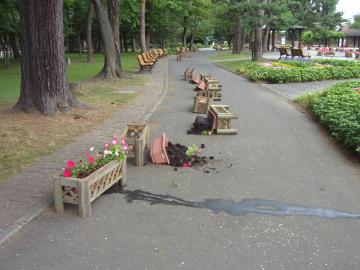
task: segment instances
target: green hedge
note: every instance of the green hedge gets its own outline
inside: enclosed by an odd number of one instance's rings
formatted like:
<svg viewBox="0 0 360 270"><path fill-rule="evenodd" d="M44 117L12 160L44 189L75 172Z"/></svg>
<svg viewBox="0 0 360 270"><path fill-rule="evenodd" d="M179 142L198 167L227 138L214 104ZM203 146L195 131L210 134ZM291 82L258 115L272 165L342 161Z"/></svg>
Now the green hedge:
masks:
<svg viewBox="0 0 360 270"><path fill-rule="evenodd" d="M329 128L331 134L338 142L342 143L345 147L354 151L360 156L360 93L354 89L360 87L360 81L353 81L351 82L341 83L328 88L322 92L314 95L309 94L300 98L300 100L306 100L306 101L310 108L318 118L322 124Z"/></svg>
<svg viewBox="0 0 360 270"><path fill-rule="evenodd" d="M308 81L330 80L341 79L360 78L360 64L354 61L336 60L318 60L314 61L275 61L278 63L282 63L291 66L290 68L271 68L263 66L255 62L249 62L239 67L237 71L241 74L243 74L251 80L256 81L265 81L271 83L303 82ZM330 65L325 67L319 68L315 63Z"/></svg>

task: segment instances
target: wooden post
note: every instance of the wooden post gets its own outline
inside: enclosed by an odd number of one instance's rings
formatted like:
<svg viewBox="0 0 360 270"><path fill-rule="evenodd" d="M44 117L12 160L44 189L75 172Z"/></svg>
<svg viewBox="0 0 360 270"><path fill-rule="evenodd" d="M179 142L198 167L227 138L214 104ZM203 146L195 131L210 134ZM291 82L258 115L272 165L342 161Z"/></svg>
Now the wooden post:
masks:
<svg viewBox="0 0 360 270"><path fill-rule="evenodd" d="M62 197L62 188L61 179L60 177L56 177L54 180L54 190L55 208L57 213L59 214L63 214L64 212L64 205Z"/></svg>
<svg viewBox="0 0 360 270"><path fill-rule="evenodd" d="M136 166L143 166L144 159L143 142L141 138L135 140L135 158Z"/></svg>
<svg viewBox="0 0 360 270"><path fill-rule="evenodd" d="M124 158L122 162L122 177L120 181L120 185L123 187L127 185L127 165L126 158Z"/></svg>
<svg viewBox="0 0 360 270"><path fill-rule="evenodd" d="M91 205L89 191L89 183L84 181L80 181L79 194L78 208L79 212L79 216L83 217L87 217L91 215Z"/></svg>

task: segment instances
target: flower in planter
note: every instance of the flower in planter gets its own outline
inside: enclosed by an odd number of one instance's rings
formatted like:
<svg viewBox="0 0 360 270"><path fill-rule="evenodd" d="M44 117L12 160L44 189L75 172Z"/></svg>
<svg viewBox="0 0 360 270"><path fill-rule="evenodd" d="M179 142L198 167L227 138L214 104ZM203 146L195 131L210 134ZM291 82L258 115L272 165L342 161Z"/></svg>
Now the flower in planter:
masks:
<svg viewBox="0 0 360 270"><path fill-rule="evenodd" d="M101 167L113 160L123 160L127 155L128 146L126 141L123 137L120 144L118 137L114 135L113 139L111 144L108 143L104 144L104 149L102 153L97 152L94 147L91 147L88 152L84 153L87 159L87 162L83 162L80 160L76 165L76 162L72 160L67 160L67 166L63 168L63 176L66 177L84 178L86 177Z"/></svg>

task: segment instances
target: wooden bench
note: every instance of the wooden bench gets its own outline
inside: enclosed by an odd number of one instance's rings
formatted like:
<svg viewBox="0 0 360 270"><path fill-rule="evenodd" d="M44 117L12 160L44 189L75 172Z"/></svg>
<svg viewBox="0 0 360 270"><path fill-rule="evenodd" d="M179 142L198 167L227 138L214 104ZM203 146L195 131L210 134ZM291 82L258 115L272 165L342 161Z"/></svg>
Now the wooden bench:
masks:
<svg viewBox="0 0 360 270"><path fill-rule="evenodd" d="M150 141L149 137L150 135L149 131L149 127L147 124L143 123L138 123L140 124L128 124L127 127L122 135L122 138L125 138L129 147L128 148L128 157L134 157L136 166L143 166L144 162L144 155L145 149L149 149L150 145Z"/></svg>
<svg viewBox="0 0 360 270"><path fill-rule="evenodd" d="M154 66L154 63L150 62L148 63L144 62L144 61L141 55L138 55L137 58L139 65L139 71L144 70L149 70L147 71L151 72Z"/></svg>
<svg viewBox="0 0 360 270"><path fill-rule="evenodd" d="M233 129L230 124L232 119L236 119L238 118L236 114L228 111L229 107L228 105L211 105L209 110L208 113L208 118L210 118L213 124L212 127L212 131L218 134L235 134L237 133L237 129Z"/></svg>
<svg viewBox="0 0 360 270"><path fill-rule="evenodd" d="M297 57L298 57L299 60L300 58L303 59L308 58L309 60L311 56L308 54L306 55L304 54L302 49L291 49L291 52L292 58Z"/></svg>
<svg viewBox="0 0 360 270"><path fill-rule="evenodd" d="M288 56L292 56L291 55L288 51L288 49L284 47L280 47L279 50L280 55L279 59L281 59L282 55L283 57L284 55L286 60Z"/></svg>

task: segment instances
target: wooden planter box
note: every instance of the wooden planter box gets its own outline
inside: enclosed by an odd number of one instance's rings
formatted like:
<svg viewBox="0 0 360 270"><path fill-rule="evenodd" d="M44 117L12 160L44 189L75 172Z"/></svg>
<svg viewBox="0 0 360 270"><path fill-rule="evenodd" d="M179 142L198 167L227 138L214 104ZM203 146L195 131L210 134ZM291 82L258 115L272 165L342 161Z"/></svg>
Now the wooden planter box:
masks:
<svg viewBox="0 0 360 270"><path fill-rule="evenodd" d="M126 185L127 174L126 171L126 159L120 161L122 162L114 160L105 165L84 179L72 178L66 178L62 176L59 176L54 179L55 206L56 212L62 214L64 211L64 203L78 205L79 216L84 217L91 216L91 203L103 193L117 182L122 186Z"/></svg>
<svg viewBox="0 0 360 270"><path fill-rule="evenodd" d="M134 157L136 166L143 166L144 162L144 153L145 149L149 149L150 147L150 141L149 137L150 133L149 130L149 126L145 124L128 124L126 129L121 137L125 138L129 147L128 150L128 157Z"/></svg>
<svg viewBox="0 0 360 270"><path fill-rule="evenodd" d="M190 81L194 78L193 77L194 68L189 67L187 68L186 69L184 73L184 80L189 81Z"/></svg>
<svg viewBox="0 0 360 270"><path fill-rule="evenodd" d="M222 94L221 93L222 86L220 84L216 83L212 83L207 85L207 90L212 94L214 102L215 101L221 101Z"/></svg>
<svg viewBox="0 0 360 270"><path fill-rule="evenodd" d="M212 103L212 98L208 96L195 96L194 99L193 112L195 113L206 114Z"/></svg>
<svg viewBox="0 0 360 270"><path fill-rule="evenodd" d="M237 133L237 129L232 129L231 126L231 121L232 119L236 119L238 118L236 114L228 111L229 107L228 105L211 105L209 110L208 113L208 118L210 118L211 119L213 124L212 129L215 133L220 134L235 134Z"/></svg>

